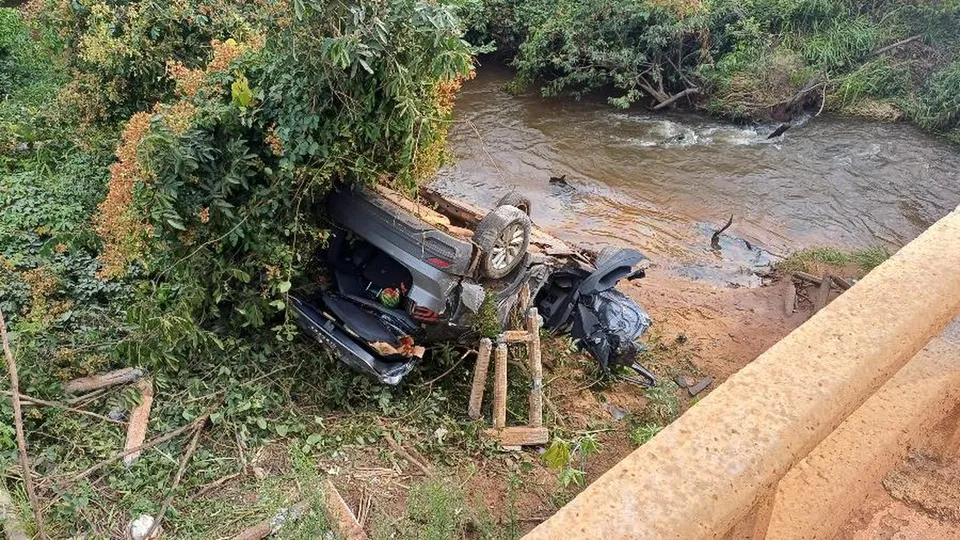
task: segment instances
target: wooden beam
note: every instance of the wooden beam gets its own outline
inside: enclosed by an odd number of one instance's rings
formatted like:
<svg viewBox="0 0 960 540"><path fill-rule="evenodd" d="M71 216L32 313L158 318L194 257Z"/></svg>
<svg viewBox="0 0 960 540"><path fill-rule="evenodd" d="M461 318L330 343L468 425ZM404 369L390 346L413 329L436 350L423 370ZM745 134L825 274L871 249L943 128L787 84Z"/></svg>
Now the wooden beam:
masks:
<svg viewBox="0 0 960 540"><path fill-rule="evenodd" d="M483 432L485 436L496 439L500 442L502 446L535 446L544 445L549 442L549 430L545 427L517 426L511 427L488 429Z"/></svg>
<svg viewBox="0 0 960 540"><path fill-rule="evenodd" d="M483 337L480 341L478 353L474 368L472 384L468 410L468 416L473 419L477 419L481 417L482 400L486 385L490 357L492 345L491 340Z"/></svg>
<svg viewBox="0 0 960 540"><path fill-rule="evenodd" d="M507 343L511 343L526 342L530 341L531 337L530 333L526 330L510 330L504 331L501 335L501 341Z"/></svg>
<svg viewBox="0 0 960 540"><path fill-rule="evenodd" d="M493 424L495 428L503 428L506 424L507 373L507 348L506 344L501 342L497 344L495 359L494 388L493 419Z"/></svg>
<svg viewBox="0 0 960 540"><path fill-rule="evenodd" d="M542 427L542 411L543 407L542 384L543 376L541 356L541 347L539 331L540 327L537 307L532 307L527 311L526 322L527 332L530 337L528 346L529 358L529 366L532 382L532 386L529 401L529 425L533 427Z"/></svg>

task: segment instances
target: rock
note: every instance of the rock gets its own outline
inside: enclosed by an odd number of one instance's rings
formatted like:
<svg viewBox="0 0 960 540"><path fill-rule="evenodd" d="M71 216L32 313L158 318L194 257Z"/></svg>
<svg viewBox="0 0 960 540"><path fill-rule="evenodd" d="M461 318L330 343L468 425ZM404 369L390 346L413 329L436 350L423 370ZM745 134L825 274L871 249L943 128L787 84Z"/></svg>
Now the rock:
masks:
<svg viewBox="0 0 960 540"><path fill-rule="evenodd" d="M683 375L675 377L675 382L682 388L687 388L694 385L695 381L691 377Z"/></svg>
<svg viewBox="0 0 960 540"><path fill-rule="evenodd" d="M696 396L709 386L713 381L713 377L707 376L702 379L695 385L687 388L688 391L691 397Z"/></svg>
<svg viewBox="0 0 960 540"><path fill-rule="evenodd" d="M162 533L162 527L157 527L153 534L148 537L147 535L154 523L154 518L149 515L143 514L130 523L127 532L129 540L153 540L159 538Z"/></svg>
<svg viewBox="0 0 960 540"><path fill-rule="evenodd" d="M616 421L620 421L631 412L615 404L608 403L605 408L611 415Z"/></svg>

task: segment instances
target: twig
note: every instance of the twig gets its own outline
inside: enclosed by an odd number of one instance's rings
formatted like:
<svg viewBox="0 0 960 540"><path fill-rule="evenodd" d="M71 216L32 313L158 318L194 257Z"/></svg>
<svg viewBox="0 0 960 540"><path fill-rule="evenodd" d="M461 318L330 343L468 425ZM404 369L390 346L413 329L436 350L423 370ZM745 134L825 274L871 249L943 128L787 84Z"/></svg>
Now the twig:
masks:
<svg viewBox="0 0 960 540"><path fill-rule="evenodd" d="M407 461L411 464L418 468L427 476L432 476L433 472L427 465L418 461L391 436L382 422L380 420L380 425L384 432L384 437L387 441L389 445Z"/></svg>
<svg viewBox="0 0 960 540"><path fill-rule="evenodd" d="M227 482L241 475L242 471L224 476L205 485L196 493L189 498L192 499L196 499L203 496L211 490L222 485Z"/></svg>
<svg viewBox="0 0 960 540"><path fill-rule="evenodd" d="M920 34L918 34L886 46L879 49L873 52L870 56L877 56L889 51L893 49L917 40L923 36Z"/></svg>
<svg viewBox="0 0 960 540"><path fill-rule="evenodd" d="M826 95L826 86L825 84L822 88L822 92L820 108L819 109L815 116L818 117L823 112L825 105Z"/></svg>
<svg viewBox="0 0 960 540"><path fill-rule="evenodd" d="M12 400L17 444L19 451L19 460L26 492L33 511L39 538L43 540L47 538L43 521L42 511L34 489L28 455L22 419L22 414L19 391L19 383L17 366L10 347L6 326L2 311L0 311L0 336L2 336L2 345L7 362L10 381L10 391Z"/></svg>
<svg viewBox="0 0 960 540"><path fill-rule="evenodd" d="M151 538L154 533L161 525L161 523L172 502L174 494L181 481L184 472L189 461L196 450L199 438L204 426L204 422L196 425L193 436L187 449L181 459L179 466L167 495L156 518L144 538Z"/></svg>
<svg viewBox="0 0 960 540"><path fill-rule="evenodd" d="M69 479L65 484L68 486L78 481L87 477L111 463L124 457L129 454L142 451L153 447L175 438L198 424L204 424L211 414L208 412L192 422L156 438L148 442L136 447L121 451Z"/></svg>
<svg viewBox="0 0 960 540"><path fill-rule="evenodd" d="M431 386L438 381L442 379L448 375L454 370L466 359L468 355L472 353L476 353L476 350L469 350L464 352L458 361L450 368L440 375L424 383L427 386Z"/></svg>
<svg viewBox="0 0 960 540"><path fill-rule="evenodd" d="M106 422L121 424L125 424L125 421L117 420L96 413L73 407L63 403L48 401L36 398L23 394L19 394L20 400L37 405L57 408L93 417ZM11 391L1 391L6 395L12 395Z"/></svg>

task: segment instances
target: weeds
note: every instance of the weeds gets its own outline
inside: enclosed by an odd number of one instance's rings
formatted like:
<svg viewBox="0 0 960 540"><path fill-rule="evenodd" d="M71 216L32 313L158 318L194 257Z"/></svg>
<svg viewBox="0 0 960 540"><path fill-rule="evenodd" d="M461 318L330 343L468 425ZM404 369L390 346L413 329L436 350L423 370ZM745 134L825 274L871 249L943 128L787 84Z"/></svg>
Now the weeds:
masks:
<svg viewBox="0 0 960 540"><path fill-rule="evenodd" d="M823 247L809 248L798 251L776 263L777 270L785 273L801 271L818 275L828 268L832 268L834 272L841 271L844 267L853 266L857 267L857 277L862 277L881 264L891 256L889 252L884 246L876 246L849 252L842 251L835 248Z"/></svg>

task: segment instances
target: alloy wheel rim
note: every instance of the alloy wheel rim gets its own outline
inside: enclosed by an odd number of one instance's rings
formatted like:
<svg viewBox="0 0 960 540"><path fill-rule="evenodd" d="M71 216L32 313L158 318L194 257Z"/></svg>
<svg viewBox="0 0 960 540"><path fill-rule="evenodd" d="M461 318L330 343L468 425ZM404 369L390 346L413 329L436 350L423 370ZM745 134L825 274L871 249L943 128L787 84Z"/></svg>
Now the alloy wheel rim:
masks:
<svg viewBox="0 0 960 540"><path fill-rule="evenodd" d="M521 253L524 241L524 232L522 226L517 222L506 227L497 238L491 252L491 264L495 270L502 270L510 266L518 257Z"/></svg>

